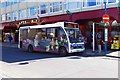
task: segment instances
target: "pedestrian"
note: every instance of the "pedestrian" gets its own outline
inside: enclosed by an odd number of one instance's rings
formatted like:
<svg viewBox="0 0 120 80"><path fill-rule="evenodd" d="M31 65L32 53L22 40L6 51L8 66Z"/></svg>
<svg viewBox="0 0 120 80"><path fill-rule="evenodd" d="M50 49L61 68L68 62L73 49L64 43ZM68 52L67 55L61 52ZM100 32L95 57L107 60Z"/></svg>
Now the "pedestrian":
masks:
<svg viewBox="0 0 120 80"><path fill-rule="evenodd" d="M9 42L11 45L12 37L11 35L10 35L8 36Z"/></svg>
<svg viewBox="0 0 120 80"><path fill-rule="evenodd" d="M14 40L15 37L15 34L13 33L11 33L12 40L10 41L13 43L15 42L15 38Z"/></svg>
<svg viewBox="0 0 120 80"><path fill-rule="evenodd" d="M7 38L5 34L3 37L3 42L7 42L6 41Z"/></svg>

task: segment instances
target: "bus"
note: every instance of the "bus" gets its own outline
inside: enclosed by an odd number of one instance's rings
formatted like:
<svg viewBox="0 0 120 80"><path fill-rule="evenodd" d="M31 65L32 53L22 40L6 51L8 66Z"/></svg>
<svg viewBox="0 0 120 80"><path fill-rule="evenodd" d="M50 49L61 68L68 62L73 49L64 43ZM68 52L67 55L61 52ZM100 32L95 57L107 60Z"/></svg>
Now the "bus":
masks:
<svg viewBox="0 0 120 80"><path fill-rule="evenodd" d="M67 55L68 53L83 52L84 52L85 48L84 43L84 37L82 35L80 30L79 29L79 25L77 23L71 22L57 22L57 23L41 25L29 26L20 27L19 30L19 41L18 48L20 48L29 52L37 51L42 52L48 52L59 53L61 55Z"/></svg>

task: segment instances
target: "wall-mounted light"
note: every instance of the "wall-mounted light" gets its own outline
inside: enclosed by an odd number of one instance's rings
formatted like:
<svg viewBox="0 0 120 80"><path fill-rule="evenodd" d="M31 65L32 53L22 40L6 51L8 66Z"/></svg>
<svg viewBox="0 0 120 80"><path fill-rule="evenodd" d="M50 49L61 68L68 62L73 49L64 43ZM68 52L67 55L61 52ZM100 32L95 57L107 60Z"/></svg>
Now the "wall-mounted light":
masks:
<svg viewBox="0 0 120 80"><path fill-rule="evenodd" d="M35 21L31 20L31 23Z"/></svg>
<svg viewBox="0 0 120 80"><path fill-rule="evenodd" d="M26 24L26 21L25 22Z"/></svg>

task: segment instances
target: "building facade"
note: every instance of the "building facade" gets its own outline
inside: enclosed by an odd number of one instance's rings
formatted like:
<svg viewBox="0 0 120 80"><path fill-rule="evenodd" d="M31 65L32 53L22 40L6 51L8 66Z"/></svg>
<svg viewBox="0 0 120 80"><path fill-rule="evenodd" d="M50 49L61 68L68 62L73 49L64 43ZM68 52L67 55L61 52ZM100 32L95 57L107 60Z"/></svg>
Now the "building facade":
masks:
<svg viewBox="0 0 120 80"><path fill-rule="evenodd" d="M112 25L113 22L119 23L120 21L120 6L119 8L117 4L119 4L120 1L118 0L65 0L50 2L44 2L41 0L36 0L36 2L33 0L1 0L0 15L0 25L1 23L0 29L3 30L1 31L6 33L9 32L14 32L19 29L20 26L30 25L34 25L52 23L62 21L71 21L76 22L80 24L80 30L81 28L83 32L82 32L84 36L89 38L90 37L91 29L91 23L94 22L98 23L102 23L102 17L105 13L105 6L104 2L106 2L107 12L107 13L110 17L109 25ZM99 28L95 30L97 31L97 32L102 30L102 28Z"/></svg>

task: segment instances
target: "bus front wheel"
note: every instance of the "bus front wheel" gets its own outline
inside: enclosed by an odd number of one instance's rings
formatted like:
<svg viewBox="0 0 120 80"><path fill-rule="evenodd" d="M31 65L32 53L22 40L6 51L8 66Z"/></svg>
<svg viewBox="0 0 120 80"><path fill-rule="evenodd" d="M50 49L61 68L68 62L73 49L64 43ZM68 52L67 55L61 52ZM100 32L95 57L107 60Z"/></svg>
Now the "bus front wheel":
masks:
<svg viewBox="0 0 120 80"><path fill-rule="evenodd" d="M33 48L30 44L28 47L28 52L33 52Z"/></svg>
<svg viewBox="0 0 120 80"><path fill-rule="evenodd" d="M65 47L60 47L59 50L60 55L62 56L66 56L67 55L67 51Z"/></svg>

